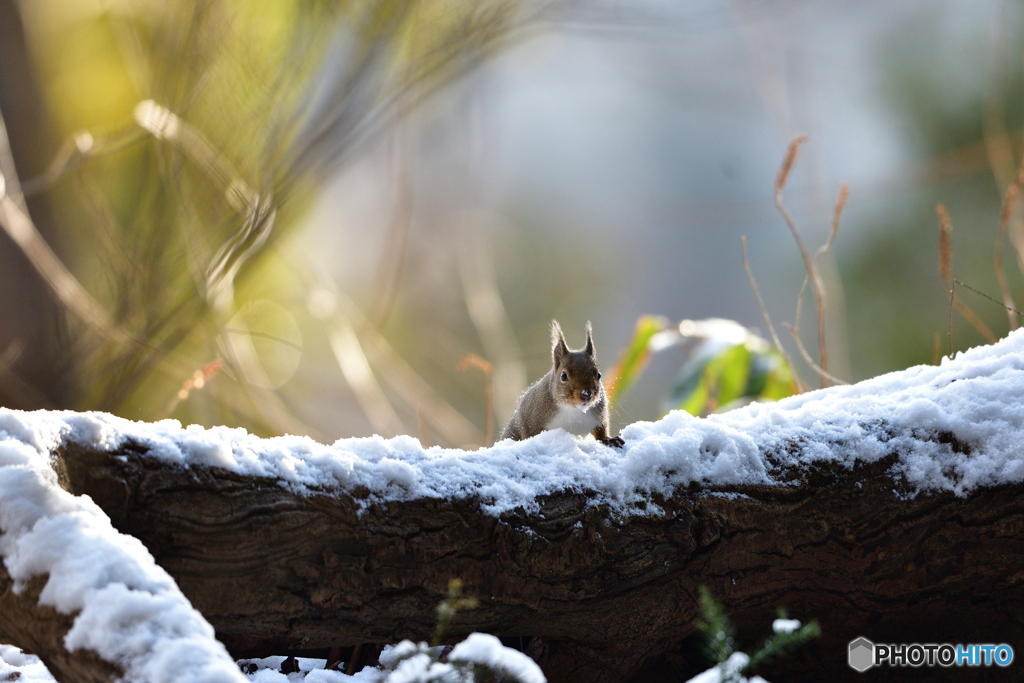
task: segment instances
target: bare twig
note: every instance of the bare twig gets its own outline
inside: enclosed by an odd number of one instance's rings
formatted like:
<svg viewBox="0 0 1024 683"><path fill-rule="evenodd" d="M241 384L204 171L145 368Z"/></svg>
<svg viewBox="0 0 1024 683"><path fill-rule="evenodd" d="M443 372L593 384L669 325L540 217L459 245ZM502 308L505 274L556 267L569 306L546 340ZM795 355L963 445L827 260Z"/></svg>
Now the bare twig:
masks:
<svg viewBox="0 0 1024 683"><path fill-rule="evenodd" d="M815 373L819 375L823 380L823 386L825 386L824 381L828 381L838 385L846 385L846 382L833 376L816 364L803 345L798 332L798 328L794 325L786 324L794 339L798 349L804 359Z"/></svg>
<svg viewBox="0 0 1024 683"><path fill-rule="evenodd" d="M9 196L3 195L0 205L0 223L8 235L18 246L38 273L69 311L92 328L107 336L114 333L109 316L103 308L84 288L49 247L30 219Z"/></svg>
<svg viewBox="0 0 1024 683"><path fill-rule="evenodd" d="M825 329L825 321L826 303L823 283L792 216L783 202L783 190L798 153L800 145L807 140L807 135L798 135L791 140L775 183L775 204L790 230L801 254L808 277L813 287L818 309L818 333L820 366L825 373L822 377L824 387L827 373L828 362ZM838 218L842 210L842 205L845 201L845 192L841 191L840 200L837 204L837 212L833 224L837 230Z"/></svg>
<svg viewBox="0 0 1024 683"><path fill-rule="evenodd" d="M998 339L991 330L954 292L953 297L953 302L955 307L977 330L989 343L995 343Z"/></svg>
<svg viewBox="0 0 1024 683"><path fill-rule="evenodd" d="M310 293L308 306L312 315L328 325L328 338L337 363L345 379L374 429L381 435L387 437L398 435L404 431L402 422L377 380L357 333L352 317L339 307L340 292L326 273L318 272L319 288Z"/></svg>
<svg viewBox="0 0 1024 683"><path fill-rule="evenodd" d="M954 279L955 283L966 288L974 293L998 305L1006 307L1004 303L981 291L974 288L959 280ZM1016 314L1024 316L1024 314L1015 309L1010 309Z"/></svg>
<svg viewBox="0 0 1024 683"><path fill-rule="evenodd" d="M984 322L956 295L954 285L957 281L952 278L952 227L949 215L943 204L939 202L936 206L937 215L940 225L940 272L944 281L950 288L951 305L950 318L953 306L984 336L989 343L993 343L998 339ZM950 345L952 354L951 329L951 318L950 321Z"/></svg>
<svg viewBox="0 0 1024 683"><path fill-rule="evenodd" d="M1002 252L1004 237L1008 230L1015 206L1019 197L1024 179L1024 161L1023 159L1014 179L1006 191L1000 215L999 230L996 243L994 259L996 273L1003 299L1002 303L1006 307L1011 331L1018 328L1018 321L1014 306L1015 306L1004 271L1002 260Z"/></svg>
<svg viewBox="0 0 1024 683"><path fill-rule="evenodd" d="M942 202L936 204L936 209L940 228L939 239L940 273L943 280L947 285L951 283L952 241L952 228L950 219L947 210Z"/></svg>
<svg viewBox="0 0 1024 683"><path fill-rule="evenodd" d="M821 246L816 254L815 259L816 266L819 263L821 258L831 250L839 228L841 219L848 196L848 187L845 182L839 184L839 192L834 209L830 233L826 243Z"/></svg>
<svg viewBox="0 0 1024 683"><path fill-rule="evenodd" d="M144 139L145 133L137 127L133 127L108 135L95 134L88 131L79 131L66 140L46 170L40 174L24 181L22 187L25 196L32 196L50 187L69 172L79 167L88 159L117 152Z"/></svg>
<svg viewBox="0 0 1024 683"><path fill-rule="evenodd" d="M948 330L949 356L951 359L953 355L952 330L952 314L955 297L955 281L951 281L949 291L950 295L950 302L948 316Z"/></svg>
<svg viewBox="0 0 1024 683"><path fill-rule="evenodd" d="M792 361L784 349L779 339L763 301L757 283L750 267L747 254L746 237L740 236L743 266L753 291L761 313L772 339L774 345L787 364L799 393L803 393L806 389L796 370Z"/></svg>
<svg viewBox="0 0 1024 683"><path fill-rule="evenodd" d="M13 167L6 175L0 171L0 225L20 249L37 272L50 287L61 303L74 315L95 330L108 337L116 334L106 311L84 288L52 250L36 228L24 207L21 187ZM10 156L9 142L4 121L0 114L0 155L6 157Z"/></svg>
<svg viewBox="0 0 1024 683"><path fill-rule="evenodd" d="M213 180L221 187L228 202L244 219L243 226L224 242L209 264L206 275L207 295L216 308L222 308L230 301L234 280L243 265L262 249L268 239L276 218L276 208L271 197L262 195L251 188L230 163L206 138L202 133L166 108L150 100L144 100L137 105L134 112L137 123L155 138L173 143L183 151Z"/></svg>

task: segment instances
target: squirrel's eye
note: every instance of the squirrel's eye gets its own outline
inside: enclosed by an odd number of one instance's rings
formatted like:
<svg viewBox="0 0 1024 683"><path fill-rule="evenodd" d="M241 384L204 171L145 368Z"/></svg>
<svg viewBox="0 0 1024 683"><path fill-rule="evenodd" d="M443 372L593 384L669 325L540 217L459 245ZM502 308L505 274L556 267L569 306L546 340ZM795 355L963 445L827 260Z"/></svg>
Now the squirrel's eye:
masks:
<svg viewBox="0 0 1024 683"><path fill-rule="evenodd" d="M602 376L600 372L598 372L597 377L600 380Z"/></svg>
<svg viewBox="0 0 1024 683"><path fill-rule="evenodd" d="M564 370L561 374L561 381L566 382L568 381L568 377L566 372Z"/></svg>

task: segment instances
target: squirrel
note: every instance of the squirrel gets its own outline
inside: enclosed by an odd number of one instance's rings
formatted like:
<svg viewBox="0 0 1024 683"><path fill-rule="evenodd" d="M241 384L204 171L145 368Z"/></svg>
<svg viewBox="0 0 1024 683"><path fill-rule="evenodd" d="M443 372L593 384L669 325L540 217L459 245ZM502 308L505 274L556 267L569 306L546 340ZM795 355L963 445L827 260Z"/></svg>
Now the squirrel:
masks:
<svg viewBox="0 0 1024 683"><path fill-rule="evenodd" d="M501 439L523 440L546 430L560 428L577 435L592 434L599 442L618 448L624 447L624 441L619 437L610 436L608 402L597 365L590 321L586 325L586 344L583 349L574 351L568 348L558 322L553 319L551 329L553 367L540 379L524 392L501 434Z"/></svg>

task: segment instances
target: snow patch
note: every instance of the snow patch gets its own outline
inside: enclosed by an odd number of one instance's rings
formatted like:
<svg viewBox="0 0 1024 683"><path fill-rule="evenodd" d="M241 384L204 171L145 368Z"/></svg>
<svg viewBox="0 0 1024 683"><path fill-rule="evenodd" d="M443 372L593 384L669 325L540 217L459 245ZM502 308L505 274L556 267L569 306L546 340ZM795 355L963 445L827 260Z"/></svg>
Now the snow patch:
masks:
<svg viewBox="0 0 1024 683"><path fill-rule="evenodd" d="M772 628L774 633L780 633L789 634L794 632L801 627L801 623L799 620L785 619L775 619L772 623Z"/></svg>
<svg viewBox="0 0 1024 683"><path fill-rule="evenodd" d="M531 658L521 652L503 646L498 638L492 635L472 632L465 640L454 647L447 657L449 662L462 662L485 666L496 673L510 676L520 683L546 683L546 679L541 670Z"/></svg>
<svg viewBox="0 0 1024 683"><path fill-rule="evenodd" d="M912 495L922 491L950 491L961 496L979 488L1024 482L1024 457L1017 446L1024 438L1024 333L1021 329L995 345L975 348L937 366L919 366L855 384L814 391L771 404L756 404L701 420L678 410L655 422L637 422L621 430L626 446L620 450L556 429L521 442L506 441L475 451L424 447L410 436L341 439L328 446L304 437L258 438L239 428L182 426L174 420L140 424L100 413L20 412L0 409L0 465L32 453L48 456L63 440L111 450L131 440L148 449L148 455L174 465L219 467L240 474L271 478L297 493L368 491L361 503L422 498L479 498L485 511L497 515L517 508L536 513L539 497L565 490L593 492L592 504L604 503L620 514L643 514L652 494L670 495L678 488L698 481L714 486L777 483L764 457L784 468L832 461L847 466L897 456L892 472Z"/></svg>
<svg viewBox="0 0 1024 683"><path fill-rule="evenodd" d="M49 455L62 438L86 439L109 449L121 440L119 424L108 416L64 414L60 420L38 413L29 421L8 411L0 413L0 555L18 593L32 576L48 576L38 600L64 614L77 614L64 641L66 649L86 648L124 669L124 681L157 683L187 680L205 683L242 683L245 679L214 635L213 629L191 605L172 580L137 539L119 534L99 507L89 497L76 497L59 488Z"/></svg>

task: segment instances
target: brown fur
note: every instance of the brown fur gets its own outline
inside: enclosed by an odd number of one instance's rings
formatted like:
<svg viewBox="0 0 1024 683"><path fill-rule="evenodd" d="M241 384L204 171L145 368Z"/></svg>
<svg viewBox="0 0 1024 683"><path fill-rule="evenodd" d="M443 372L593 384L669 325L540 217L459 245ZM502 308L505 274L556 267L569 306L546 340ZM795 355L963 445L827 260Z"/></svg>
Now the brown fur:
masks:
<svg viewBox="0 0 1024 683"><path fill-rule="evenodd" d="M608 404L597 365L590 322L586 326L586 346L577 351L569 350L557 320L552 322L552 368L523 394L502 433L501 439L523 440L553 427L586 428L596 439L610 446L621 447L625 444L621 438L610 436ZM589 406L585 413L577 407L584 404Z"/></svg>

